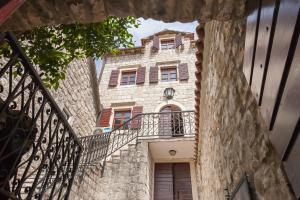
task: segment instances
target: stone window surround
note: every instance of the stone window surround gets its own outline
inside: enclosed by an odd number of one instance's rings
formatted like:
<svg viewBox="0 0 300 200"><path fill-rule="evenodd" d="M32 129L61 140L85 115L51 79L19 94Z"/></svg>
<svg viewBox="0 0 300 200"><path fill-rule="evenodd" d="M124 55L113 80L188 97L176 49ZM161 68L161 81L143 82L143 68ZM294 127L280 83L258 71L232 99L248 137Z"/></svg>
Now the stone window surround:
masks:
<svg viewBox="0 0 300 200"><path fill-rule="evenodd" d="M175 49L175 38L171 37L173 38L160 39L160 48L161 50L166 50ZM167 48L165 48L163 49L162 46L163 48L163 43L167 43ZM172 45L172 47L169 47L169 45Z"/></svg>
<svg viewBox="0 0 300 200"><path fill-rule="evenodd" d="M176 61L158 62L157 61L156 65L159 69L158 78L159 81L157 81L161 84L177 83L181 82L179 80L179 74L178 67L180 63L180 60L176 60ZM161 75L161 69L165 68L169 68L167 67L176 67L177 75L177 80L175 81L170 81L164 82L160 79L162 78Z"/></svg>
<svg viewBox="0 0 300 200"><path fill-rule="evenodd" d="M114 118L115 112L122 111L126 111L131 110L131 113L134 106L135 106L135 102L128 102L128 104L125 104L125 103L120 106L117 106L117 103L114 103L114 106L111 106L112 110L109 123L111 128L113 128Z"/></svg>
<svg viewBox="0 0 300 200"><path fill-rule="evenodd" d="M122 123L120 124L121 126L124 122L128 121L128 119L125 118L125 113L129 113L130 112L129 120L131 118L132 116L132 108L130 108L126 109L118 110L120 109L114 109L114 111L112 115L113 115L113 122L112 127L115 128L115 121L116 115L117 113L121 113L122 117L120 118Z"/></svg>
<svg viewBox="0 0 300 200"><path fill-rule="evenodd" d="M175 46L175 34L174 36L170 36L164 37L159 36L159 53L161 51L165 51L169 50L170 51L174 51L176 49ZM166 41L167 40L173 40L174 42L174 48L166 49L162 49L161 47L162 41Z"/></svg>
<svg viewBox="0 0 300 200"><path fill-rule="evenodd" d="M137 70L123 70L121 73L120 82L120 86L129 85L136 85L137 74ZM127 77L129 80L127 80L126 84L123 84L122 79L122 78L124 75L127 76ZM135 74L134 80L134 84L130 84L131 81L130 80L131 76L130 78L131 74L132 75Z"/></svg>
<svg viewBox="0 0 300 200"><path fill-rule="evenodd" d="M137 73L137 69L140 67L142 67L142 65L140 64L136 65L123 66L116 68L120 70L120 71L118 79L118 86L123 87L135 87L136 85L137 84L127 85L122 85L121 83L122 73L125 72L136 71ZM137 80L137 75L136 78Z"/></svg>
<svg viewBox="0 0 300 200"><path fill-rule="evenodd" d="M171 65L170 66L162 67L160 69L160 73L161 77L160 81L163 82L176 82L178 79L178 71L177 66ZM169 75L171 75L171 71L174 71L174 75L176 71L176 80L172 80L172 77ZM165 73L168 75L168 79L163 80L162 74Z"/></svg>

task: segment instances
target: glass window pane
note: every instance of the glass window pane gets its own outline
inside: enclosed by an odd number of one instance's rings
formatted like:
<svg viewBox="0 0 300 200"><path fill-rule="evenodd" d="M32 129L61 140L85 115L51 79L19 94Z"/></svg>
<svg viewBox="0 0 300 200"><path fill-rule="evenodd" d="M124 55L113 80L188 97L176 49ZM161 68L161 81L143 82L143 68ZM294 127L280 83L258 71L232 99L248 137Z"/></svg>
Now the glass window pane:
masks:
<svg viewBox="0 0 300 200"><path fill-rule="evenodd" d="M130 119L131 113L132 112L125 112L124 115L124 117L129 117Z"/></svg>
<svg viewBox="0 0 300 200"><path fill-rule="evenodd" d="M121 120L119 119L115 119L115 124L121 124Z"/></svg>

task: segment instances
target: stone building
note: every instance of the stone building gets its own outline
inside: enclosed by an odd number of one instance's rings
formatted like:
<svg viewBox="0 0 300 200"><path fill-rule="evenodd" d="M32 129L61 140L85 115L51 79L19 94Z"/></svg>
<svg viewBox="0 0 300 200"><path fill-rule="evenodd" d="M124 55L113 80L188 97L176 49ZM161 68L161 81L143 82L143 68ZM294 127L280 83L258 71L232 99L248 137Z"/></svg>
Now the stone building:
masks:
<svg viewBox="0 0 300 200"><path fill-rule="evenodd" d="M99 190L96 199L147 199L174 198L197 199L196 178L194 161L194 104L191 104L194 100L195 78L195 42L193 33L164 30L141 40L143 46L126 49L121 49L117 55L105 55L100 80L100 97L103 108L99 122L99 126L104 130L109 127L113 130L110 134L116 133L124 136L112 136L113 140L126 140L129 134L136 134L126 129L138 129L133 142L120 144L120 150L113 153L107 162L102 179L99 184Z"/></svg>
<svg viewBox="0 0 300 200"><path fill-rule="evenodd" d="M171 42L162 40L163 34L157 34L144 40L142 47L121 50L119 55L106 57L100 90L104 106L101 117L97 122L104 133L113 129L103 177L99 166L92 166L83 181L72 188L71 199L153 199L163 193L165 199L173 199L174 194L178 197L176 181L177 169L183 167L187 171L188 165L178 165L188 161L190 174L191 186L182 189L195 199L211 200L232 199L292 200L300 198L300 177L299 168L300 126L299 113L300 103L299 64L300 50L299 46L300 2L293 0L270 0L236 1L228 0L214 1L210 0L196 1L123 1L116 0L91 2L65 1L61 3L28 1L3 25L2 30L25 30L38 25L69 23L76 21L87 22L99 21L109 15L124 16L129 15L171 21L175 20L184 21L198 20L202 23L197 29L198 39L195 43L195 87L191 85L184 91L196 98L180 103L180 85L184 85L186 80L180 80L175 84L167 83L176 91L172 99L164 99L172 96L172 89L165 94L162 79L170 80L175 73L180 74L180 67L188 66L188 83L194 76L190 73L193 68L188 61L170 62L171 55L163 56L155 61L154 57L171 50L161 50L172 46ZM185 110L192 109L195 102L195 137L186 134L185 118L183 114ZM185 43L188 33L181 33L183 48L176 42L173 51L181 56L189 49ZM148 55L149 65L144 66L142 62L135 62L134 57L144 59L142 55ZM145 105L140 96L158 87L156 95L146 96ZM192 147L196 149L182 156L182 150ZM181 115L167 116L170 110ZM159 123L175 125L179 131L171 126L164 126ZM172 69L162 73L165 66ZM173 37L179 40L177 34L173 32ZM149 88L142 93L144 86ZM121 87L128 88L128 92ZM111 71L105 72L109 67Z"/></svg>
<svg viewBox="0 0 300 200"><path fill-rule="evenodd" d="M86 59L74 60L69 66L67 70L66 79L61 81L59 88L56 90L52 90L50 91L53 97L56 101L58 105L65 115L68 120L74 131L78 136L78 137L82 136L91 135L96 124L96 120L100 112L101 107L100 102L97 77L96 76L96 70L94 61L90 58Z"/></svg>

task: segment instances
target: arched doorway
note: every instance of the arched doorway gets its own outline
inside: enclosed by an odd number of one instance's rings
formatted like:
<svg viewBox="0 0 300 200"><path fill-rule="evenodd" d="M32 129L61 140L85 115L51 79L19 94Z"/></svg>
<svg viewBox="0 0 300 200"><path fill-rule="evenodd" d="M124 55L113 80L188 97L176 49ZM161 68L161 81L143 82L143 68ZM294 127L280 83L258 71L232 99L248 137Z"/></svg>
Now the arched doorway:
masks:
<svg viewBox="0 0 300 200"><path fill-rule="evenodd" d="M160 111L159 122L159 135L173 136L174 137L179 136L183 136L184 134L184 130L183 121L181 113L181 109L178 106L174 105L166 105L168 106L164 106Z"/></svg>

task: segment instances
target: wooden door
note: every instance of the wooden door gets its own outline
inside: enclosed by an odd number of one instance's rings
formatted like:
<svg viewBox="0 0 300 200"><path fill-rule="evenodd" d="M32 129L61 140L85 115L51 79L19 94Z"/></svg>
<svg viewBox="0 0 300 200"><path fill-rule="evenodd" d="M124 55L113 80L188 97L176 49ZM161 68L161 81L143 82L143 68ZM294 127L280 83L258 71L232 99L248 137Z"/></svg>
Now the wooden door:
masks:
<svg viewBox="0 0 300 200"><path fill-rule="evenodd" d="M158 163L160 164L155 164L155 168L154 187L154 200L173 200L173 178L172 167L172 163Z"/></svg>
<svg viewBox="0 0 300 200"><path fill-rule="evenodd" d="M191 179L189 163L175 163L173 166L173 170L174 190L174 200L192 200L192 190Z"/></svg>
<svg viewBox="0 0 300 200"><path fill-rule="evenodd" d="M154 200L192 200L192 190L190 170L189 163L156 163L155 166L154 189Z"/></svg>

